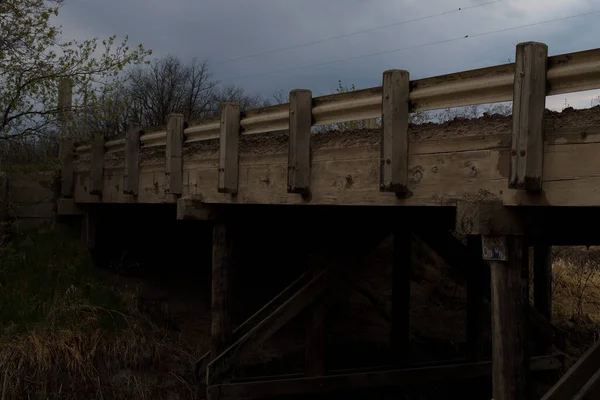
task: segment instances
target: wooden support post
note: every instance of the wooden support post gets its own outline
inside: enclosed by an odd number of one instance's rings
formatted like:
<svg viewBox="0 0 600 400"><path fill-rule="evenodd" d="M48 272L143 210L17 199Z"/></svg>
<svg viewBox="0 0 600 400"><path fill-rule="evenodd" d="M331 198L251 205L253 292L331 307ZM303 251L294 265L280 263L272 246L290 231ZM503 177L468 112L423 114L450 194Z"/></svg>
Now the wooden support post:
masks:
<svg viewBox="0 0 600 400"><path fill-rule="evenodd" d="M229 344L232 335L231 306L231 285L233 262L233 233L231 230L231 224L225 219L220 219L215 222L213 230L212 273L211 340L211 353L213 358L219 356L226 348Z"/></svg>
<svg viewBox="0 0 600 400"><path fill-rule="evenodd" d="M219 174L218 175L218 192L222 193L237 194L238 188L239 164L239 139L241 126L240 125L240 108L239 104L231 103L222 103L221 108L220 143Z"/></svg>
<svg viewBox="0 0 600 400"><path fill-rule="evenodd" d="M103 171L105 147L103 134L95 134L92 143L91 153L90 188L89 194L93 195L102 195L103 183Z"/></svg>
<svg viewBox="0 0 600 400"><path fill-rule="evenodd" d="M383 73L382 123L381 138L380 183L380 191L394 192L398 195L408 193L408 128L410 79L408 71L390 70Z"/></svg>
<svg viewBox="0 0 600 400"><path fill-rule="evenodd" d="M484 269L489 267L477 261L481 258L481 237L473 234L467 237L467 248L469 255L478 260L470 260L466 264L467 312L466 335L466 351L467 359L473 361L478 361L484 358L484 334L485 320L484 318L486 305L485 298L486 294L485 290L487 285L485 281L489 276Z"/></svg>
<svg viewBox="0 0 600 400"><path fill-rule="evenodd" d="M305 369L306 376L321 376L325 375L326 368L325 357L325 305L322 301L314 304L307 309L306 334ZM309 266L309 273L314 277L318 276L320 269L318 265L314 264ZM308 261L308 257L306 253L301 256Z"/></svg>
<svg viewBox="0 0 600 400"><path fill-rule="evenodd" d="M540 243L535 243L533 247L534 249L534 289L534 306L548 321L552 321L552 273L551 250L551 246ZM549 354L552 350L552 343L551 338L545 336L536 341L538 345L537 351L542 354Z"/></svg>
<svg viewBox="0 0 600 400"><path fill-rule="evenodd" d="M288 164L288 192L293 193L308 194L310 190L310 177L311 161L310 148L312 121L312 94L310 90L302 90L298 89L290 92L289 141Z"/></svg>
<svg viewBox="0 0 600 400"><path fill-rule="evenodd" d="M183 184L183 160L182 156L183 150L184 132L184 118L183 114L169 114L168 118L167 127L166 158L165 181L167 194L178 196L182 194Z"/></svg>
<svg viewBox="0 0 600 400"><path fill-rule="evenodd" d="M59 111L60 131L60 140L59 157L61 164L61 195L64 197L73 197L74 186L73 151L74 153L73 142L73 138L70 131L71 112L72 102L72 82L67 78L62 78L59 84L59 102L58 107Z"/></svg>
<svg viewBox="0 0 600 400"><path fill-rule="evenodd" d="M141 128L139 124L131 123L126 135L125 152L125 167L123 187L123 193L130 195L137 196L139 192L139 164L140 142L140 138Z"/></svg>
<svg viewBox="0 0 600 400"><path fill-rule="evenodd" d="M94 249L96 246L96 211L92 206L88 205L83 211L84 215L81 219L80 225L81 229L81 239L85 246L89 249Z"/></svg>
<svg viewBox="0 0 600 400"><path fill-rule="evenodd" d="M412 256L412 233L404 227L395 229L393 237L392 308L390 345L396 363L402 364L408 362L409 356L408 352L409 348L410 332L410 311Z"/></svg>
<svg viewBox="0 0 600 400"><path fill-rule="evenodd" d="M528 399L528 381L529 370L527 348L528 307L528 269L527 249L522 235L494 236L485 235L483 239L483 255L490 263L491 272L492 306L492 350L493 372L493 399L498 400Z"/></svg>
<svg viewBox="0 0 600 400"><path fill-rule="evenodd" d="M543 167L543 115L545 107L547 59L548 48L544 43L526 42L517 45L513 99L513 123L509 180L509 187L513 189L524 189L532 191L538 191L542 189Z"/></svg>

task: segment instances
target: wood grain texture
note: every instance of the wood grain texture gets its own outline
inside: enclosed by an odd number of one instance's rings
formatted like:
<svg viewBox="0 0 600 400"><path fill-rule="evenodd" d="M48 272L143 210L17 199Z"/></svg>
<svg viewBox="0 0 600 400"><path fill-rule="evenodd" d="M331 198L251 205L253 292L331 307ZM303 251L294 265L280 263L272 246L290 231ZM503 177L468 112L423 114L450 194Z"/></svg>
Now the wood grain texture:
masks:
<svg viewBox="0 0 600 400"><path fill-rule="evenodd" d="M517 44L513 102L513 123L509 187L515 189L524 189L538 192L542 188L543 170L543 113L545 108L546 90L547 56L548 50L546 44L531 42Z"/></svg>
<svg viewBox="0 0 600 400"><path fill-rule="evenodd" d="M125 154L125 167L123 187L123 194L137 196L139 193L139 162L141 126L138 124L132 123L126 135Z"/></svg>
<svg viewBox="0 0 600 400"><path fill-rule="evenodd" d="M290 94L289 126L288 177L288 193L294 193L307 194L310 190L310 173L311 165L310 150L312 118L311 108L312 106L312 92L308 90L293 90Z"/></svg>
<svg viewBox="0 0 600 400"><path fill-rule="evenodd" d="M528 394L529 370L527 348L528 307L528 274L527 249L524 245L523 236L517 235L506 236L508 251L508 262L490 261L491 277L492 309L492 325L493 399L498 400L509 400L529 398Z"/></svg>
<svg viewBox="0 0 600 400"><path fill-rule="evenodd" d="M239 147L240 125L240 108L239 104L229 103L223 103L221 110L221 127L219 141L220 151L218 173L218 193L238 194L239 167Z"/></svg>
<svg viewBox="0 0 600 400"><path fill-rule="evenodd" d="M216 357L226 349L231 340L233 328L231 318L232 283L233 255L233 233L231 230L231 224L222 219L215 222L213 229L212 277L211 312L211 353L213 358Z"/></svg>
<svg viewBox="0 0 600 400"><path fill-rule="evenodd" d="M544 148L544 190L535 195L521 190L506 189L510 158L508 137L504 135L468 135L411 142L409 148L410 198L397 198L393 193L379 192L379 171L380 149L378 144L359 143L337 148L320 148L316 145L313 150L311 176L311 194L308 200L287 192L287 150L272 154L256 155L251 152L242 152L240 156L240 183L237 197L230 196L217 192L219 153L196 151L194 159L184 159L183 194L200 198L207 203L242 203L324 205L435 206L452 205L461 199L478 196L483 191L509 205L558 206L600 206L600 158L596 157L600 150L600 127L561 128L548 133ZM130 197L122 194L123 167L105 166L103 195L101 200L89 195L89 167L78 167L76 171L75 197L78 202L130 203ZM165 167L163 162L140 165L140 191L137 201L143 203L173 202L165 194Z"/></svg>
<svg viewBox="0 0 600 400"><path fill-rule="evenodd" d="M410 103L409 99L410 85L409 72L399 70L390 70L383 73L382 127L381 135L380 184L380 190L402 194L407 193L409 180L408 165L408 122Z"/></svg>
<svg viewBox="0 0 600 400"><path fill-rule="evenodd" d="M183 160L182 156L183 152L184 128L184 118L183 114L171 114L168 116L167 131L166 158L165 179L166 192L169 194L178 195L182 195L183 177Z"/></svg>
<svg viewBox="0 0 600 400"><path fill-rule="evenodd" d="M91 183L90 192L91 195L101 195L103 188L103 172L105 148L104 147L104 135L100 134L96 134L92 143L90 178Z"/></svg>

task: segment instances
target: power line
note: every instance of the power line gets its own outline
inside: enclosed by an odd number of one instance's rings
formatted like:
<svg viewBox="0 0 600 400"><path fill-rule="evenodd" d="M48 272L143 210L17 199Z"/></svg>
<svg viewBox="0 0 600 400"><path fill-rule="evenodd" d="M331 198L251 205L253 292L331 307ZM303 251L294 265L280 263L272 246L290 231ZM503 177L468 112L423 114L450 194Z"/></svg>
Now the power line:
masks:
<svg viewBox="0 0 600 400"><path fill-rule="evenodd" d="M471 38L494 34L529 27L576 18L586 16L597 14L600 14L600 10L596 10L590 12L564 17L544 21L513 27L490 31L443 40L399 48L391 50L367 54L329 61L285 69L265 72L238 77L230 79L228 81L233 81L267 75L292 71L302 69L333 64L341 62L353 60L380 55L429 46L448 43Z"/></svg>
<svg viewBox="0 0 600 400"><path fill-rule="evenodd" d="M413 19L398 22L390 24L353 32L312 41L298 44L249 55L236 57L220 61L214 65L218 65L234 61L262 56L284 51L326 42L339 39L384 29L409 23L416 22L449 14L455 13L473 8L485 6L503 1L505 0L494 0L488 2L465 7L461 7L447 11Z"/></svg>

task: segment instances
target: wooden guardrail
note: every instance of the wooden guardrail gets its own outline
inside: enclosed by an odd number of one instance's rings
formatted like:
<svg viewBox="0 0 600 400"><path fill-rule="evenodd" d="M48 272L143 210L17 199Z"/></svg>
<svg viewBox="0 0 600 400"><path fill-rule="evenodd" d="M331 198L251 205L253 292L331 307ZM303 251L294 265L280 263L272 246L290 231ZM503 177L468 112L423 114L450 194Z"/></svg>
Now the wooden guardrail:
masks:
<svg viewBox="0 0 600 400"><path fill-rule="evenodd" d="M137 155L141 147L166 146L166 192L175 195L182 195L182 144L220 138L219 193L237 194L238 143L240 136L290 129L288 192L304 194L310 191L310 136L312 126L382 117L380 190L401 195L407 191L408 179L408 117L411 112L513 100L513 125L509 185L512 189L540 190L542 179L543 141L542 122L546 96L600 88L600 49L577 52L547 57L547 45L540 43L528 42L518 44L516 50L516 62L507 64L411 81L408 71L392 70L383 72L383 86L339 94L315 97L307 90L295 90L290 93L290 103L240 112L238 104L223 104L220 118L193 122L185 126L180 114L169 115L169 121L176 119L180 122L140 134L138 126L124 138L105 142L101 140L73 146L61 155L63 166L62 182L73 183L72 157L92 152L92 191L101 195L103 158L105 153L125 150L126 165L124 194L137 195L138 173ZM65 197L72 195L72 186L62 190Z"/></svg>
<svg viewBox="0 0 600 400"><path fill-rule="evenodd" d="M513 91L515 68L515 62L501 65L410 81L410 94L411 112L507 101L513 100ZM600 48L548 57L547 72L547 96L600 88ZM357 120L381 117L382 95L382 86L361 90L312 98L312 112L313 126ZM289 129L289 103L250 110L242 114L240 122L242 134L249 135ZM191 122L189 127L184 130L185 142L193 142L218 138L220 124L217 118L210 120L202 120ZM142 135L140 139L142 147L164 146L166 142L166 126ZM126 139L118 139L105 142L106 151L119 151L124 149ZM79 144L75 149L76 154L90 152L91 144Z"/></svg>

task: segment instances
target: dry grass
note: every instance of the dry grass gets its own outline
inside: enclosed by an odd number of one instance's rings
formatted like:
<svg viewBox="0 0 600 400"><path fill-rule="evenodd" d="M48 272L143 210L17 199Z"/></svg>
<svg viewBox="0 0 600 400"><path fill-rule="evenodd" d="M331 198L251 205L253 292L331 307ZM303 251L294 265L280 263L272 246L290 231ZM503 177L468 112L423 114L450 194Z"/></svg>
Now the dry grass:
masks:
<svg viewBox="0 0 600 400"><path fill-rule="evenodd" d="M187 348L136 311L135 294L122 295L98 278L85 250L81 248L77 240L60 231L47 231L14 238L0 247L0 399L40 398L47 399L68 399L72 398L101 399L192 398L194 385L191 364L198 354L190 354Z"/></svg>

